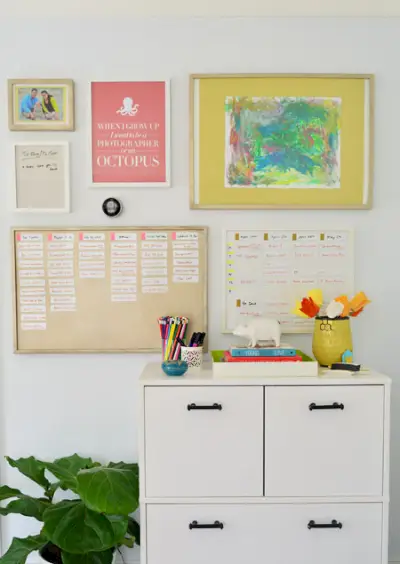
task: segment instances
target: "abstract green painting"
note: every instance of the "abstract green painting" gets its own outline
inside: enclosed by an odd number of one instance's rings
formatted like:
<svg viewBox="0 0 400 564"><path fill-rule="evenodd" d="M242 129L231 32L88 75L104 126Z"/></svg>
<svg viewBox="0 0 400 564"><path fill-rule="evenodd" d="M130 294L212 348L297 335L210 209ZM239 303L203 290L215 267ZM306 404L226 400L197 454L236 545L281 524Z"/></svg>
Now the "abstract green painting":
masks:
<svg viewBox="0 0 400 564"><path fill-rule="evenodd" d="M340 188L340 137L341 99L325 97L236 97L230 96L225 98L225 188L300 188L329 189Z"/></svg>

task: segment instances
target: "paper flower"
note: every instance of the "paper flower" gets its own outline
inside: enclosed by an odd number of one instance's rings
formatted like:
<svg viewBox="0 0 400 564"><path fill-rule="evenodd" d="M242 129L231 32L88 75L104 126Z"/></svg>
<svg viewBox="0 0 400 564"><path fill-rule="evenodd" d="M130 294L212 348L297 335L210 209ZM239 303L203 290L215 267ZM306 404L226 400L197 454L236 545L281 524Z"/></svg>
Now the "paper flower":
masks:
<svg viewBox="0 0 400 564"><path fill-rule="evenodd" d="M322 305L323 301L323 297L322 290L320 289L313 289L308 292L307 296L312 299L315 304L320 308Z"/></svg>
<svg viewBox="0 0 400 564"><path fill-rule="evenodd" d="M344 307L343 303L335 300L332 300L326 309L326 314L330 319L334 319L342 315L344 308Z"/></svg>
<svg viewBox="0 0 400 564"><path fill-rule="evenodd" d="M303 312L301 308L302 308L302 302L300 301L296 301L296 303L295 307L292 312L294 314L300 317L305 318L309 318L307 317L309 316L304 313Z"/></svg>
<svg viewBox="0 0 400 564"><path fill-rule="evenodd" d="M313 289L308 292L306 297L305 297L300 301L296 301L296 305L292 313L300 317L305 318L311 318L317 316L320 310L323 301L322 292L320 289Z"/></svg>
<svg viewBox="0 0 400 564"><path fill-rule="evenodd" d="M367 297L364 292L358 292L353 298L350 302L349 306L350 310L350 316L355 317L359 315L367 304L371 302L370 301Z"/></svg>
<svg viewBox="0 0 400 564"><path fill-rule="evenodd" d="M311 297L307 297L309 298L303 298L301 302L301 306L300 311L310 318L315 317L319 312L320 308L314 301Z"/></svg>
<svg viewBox="0 0 400 564"><path fill-rule="evenodd" d="M343 310L341 314L339 315L342 317L347 317L349 316L350 308L350 303L346 295L342 295L335 298L335 301L340 303L343 304Z"/></svg>

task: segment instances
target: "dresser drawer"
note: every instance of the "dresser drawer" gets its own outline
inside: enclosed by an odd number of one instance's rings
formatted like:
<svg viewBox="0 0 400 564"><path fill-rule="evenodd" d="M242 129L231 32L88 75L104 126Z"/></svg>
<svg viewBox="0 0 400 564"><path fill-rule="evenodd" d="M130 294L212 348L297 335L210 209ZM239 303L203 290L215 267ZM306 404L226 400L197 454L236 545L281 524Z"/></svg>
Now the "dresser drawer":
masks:
<svg viewBox="0 0 400 564"><path fill-rule="evenodd" d="M146 493L147 497L246 496L263 496L263 388L234 386L186 387L151 387L145 389L145 469Z"/></svg>
<svg viewBox="0 0 400 564"><path fill-rule="evenodd" d="M310 564L380 564L381 558L382 505L375 504L243 505L147 505L147 564L222 564L259 564L264 561L273 564L305 563ZM332 527L332 521L336 522L336 526Z"/></svg>
<svg viewBox="0 0 400 564"><path fill-rule="evenodd" d="M267 496L382 496L383 462L384 386L304 386L299 387L278 387L266 389L265 446L265 492Z"/></svg>

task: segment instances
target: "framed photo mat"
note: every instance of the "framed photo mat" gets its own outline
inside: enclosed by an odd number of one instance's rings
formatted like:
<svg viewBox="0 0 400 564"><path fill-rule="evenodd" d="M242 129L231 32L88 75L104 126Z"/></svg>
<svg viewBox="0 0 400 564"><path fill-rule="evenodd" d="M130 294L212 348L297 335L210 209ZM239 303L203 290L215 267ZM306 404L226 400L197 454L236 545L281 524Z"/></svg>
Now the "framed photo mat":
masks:
<svg viewBox="0 0 400 564"><path fill-rule="evenodd" d="M190 79L189 99L190 113L189 136L190 140L190 209L371 209L372 203L374 127L374 75L368 74L191 74ZM222 109L227 96L267 96L274 99L274 94L270 88L259 88L263 81L283 81L279 86L283 96L289 97L290 83L295 84L299 81L301 94L296 94L300 97L310 96L307 81L311 81L318 85L318 97L328 96L323 93L325 83L357 85L365 100L359 116L360 127L359 136L363 143L362 155L359 155L358 174L353 171L350 176L358 181L357 194L346 196L344 192L348 188L354 192L350 182L344 181L347 188L332 189L329 201L323 193L321 198L317 197L326 190L302 191L306 198L300 197L299 188L266 189L258 188L225 188L224 138L226 139L223 122ZM219 106L204 104L207 111L206 124L201 116L200 84L212 84L208 89L208 100L213 101L213 96L224 82L228 85L218 100ZM344 150L347 164L351 158L352 145L346 141L344 148L340 145L340 158ZM248 88L252 81L258 82L256 95ZM217 160L213 158L210 140L218 150ZM218 123L217 131L213 131L212 119ZM350 106L346 101L346 118ZM212 171L209 175L204 176L204 170ZM346 134L352 128L346 124ZM357 102L354 94L351 103ZM246 81L240 91L242 81ZM329 97L337 95L329 92Z"/></svg>
<svg viewBox="0 0 400 564"><path fill-rule="evenodd" d="M56 79L31 78L27 79L8 79L8 115L9 129L13 131L74 131L75 127L74 102L74 82L70 79ZM38 90L37 91L38 102L37 106L39 110L38 119L23 119L21 108L22 99L34 89ZM58 112L61 116L61 119L46 119L45 114L42 110L43 104L43 98L40 92L44 90L47 91L56 101Z"/></svg>

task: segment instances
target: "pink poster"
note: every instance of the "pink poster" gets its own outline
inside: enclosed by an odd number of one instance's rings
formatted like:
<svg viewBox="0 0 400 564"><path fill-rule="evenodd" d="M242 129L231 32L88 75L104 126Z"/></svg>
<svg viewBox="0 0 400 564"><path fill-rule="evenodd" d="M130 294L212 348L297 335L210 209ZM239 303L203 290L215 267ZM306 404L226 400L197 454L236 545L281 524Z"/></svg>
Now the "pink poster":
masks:
<svg viewBox="0 0 400 564"><path fill-rule="evenodd" d="M157 186L169 186L169 104L168 83L164 81L150 81L148 82L95 82L91 83L92 153L91 181L93 185Z"/></svg>

